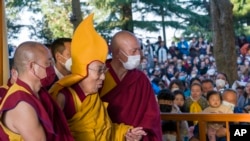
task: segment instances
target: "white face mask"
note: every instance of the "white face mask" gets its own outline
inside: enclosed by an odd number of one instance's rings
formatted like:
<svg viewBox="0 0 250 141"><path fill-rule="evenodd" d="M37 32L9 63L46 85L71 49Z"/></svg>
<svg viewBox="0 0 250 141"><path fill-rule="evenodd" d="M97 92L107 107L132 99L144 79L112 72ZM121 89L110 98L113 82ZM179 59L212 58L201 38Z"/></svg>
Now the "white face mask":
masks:
<svg viewBox="0 0 250 141"><path fill-rule="evenodd" d="M196 76L196 74L191 74L191 78L195 78Z"/></svg>
<svg viewBox="0 0 250 141"><path fill-rule="evenodd" d="M128 56L124 53L122 52L125 56L127 56L128 59L127 62L123 62L120 60L122 63L125 69L130 70L137 68L139 66L141 57L140 55Z"/></svg>
<svg viewBox="0 0 250 141"><path fill-rule="evenodd" d="M65 67L67 71L71 72L72 59L70 58L66 59L68 58L66 58L62 55L59 56L63 57L66 61L65 63L62 63Z"/></svg>
<svg viewBox="0 0 250 141"><path fill-rule="evenodd" d="M225 80L221 79L216 79L216 87L224 88L225 86Z"/></svg>
<svg viewBox="0 0 250 141"><path fill-rule="evenodd" d="M72 60L72 58L71 58L67 59L67 60L64 65L65 65L65 68L70 72L71 72Z"/></svg>
<svg viewBox="0 0 250 141"><path fill-rule="evenodd" d="M172 87L171 92L177 91L175 90L179 90L179 88L173 88Z"/></svg>
<svg viewBox="0 0 250 141"><path fill-rule="evenodd" d="M235 105L226 101L224 101L223 99L222 104L228 107L233 111L234 111L234 109Z"/></svg>

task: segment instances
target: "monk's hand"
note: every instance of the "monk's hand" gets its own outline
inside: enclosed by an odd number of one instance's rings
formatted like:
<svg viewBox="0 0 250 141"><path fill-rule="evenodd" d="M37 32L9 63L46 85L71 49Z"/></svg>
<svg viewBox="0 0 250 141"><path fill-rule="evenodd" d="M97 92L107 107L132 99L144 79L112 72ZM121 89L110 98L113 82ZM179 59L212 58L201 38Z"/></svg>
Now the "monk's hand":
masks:
<svg viewBox="0 0 250 141"><path fill-rule="evenodd" d="M139 141L143 138L141 137L147 135L145 131L144 131L142 127L135 127L137 128L130 129L128 130L125 136L126 137L126 141Z"/></svg>

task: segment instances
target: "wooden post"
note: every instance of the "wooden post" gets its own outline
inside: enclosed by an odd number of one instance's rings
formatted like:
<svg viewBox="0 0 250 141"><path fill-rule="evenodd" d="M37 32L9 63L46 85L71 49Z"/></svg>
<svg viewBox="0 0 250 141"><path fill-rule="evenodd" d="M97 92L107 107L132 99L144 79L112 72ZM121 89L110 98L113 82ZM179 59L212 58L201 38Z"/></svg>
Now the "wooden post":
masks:
<svg viewBox="0 0 250 141"><path fill-rule="evenodd" d="M5 13L5 7L4 0L1 0L0 3L0 85L6 84L9 77L9 65L8 54L7 37L6 39L7 34L6 30Z"/></svg>

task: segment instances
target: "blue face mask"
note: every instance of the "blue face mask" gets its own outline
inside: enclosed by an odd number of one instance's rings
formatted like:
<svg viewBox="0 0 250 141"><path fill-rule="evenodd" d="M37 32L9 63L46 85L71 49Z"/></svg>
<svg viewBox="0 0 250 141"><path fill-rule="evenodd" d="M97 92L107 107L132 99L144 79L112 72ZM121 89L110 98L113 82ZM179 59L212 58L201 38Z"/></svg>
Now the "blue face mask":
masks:
<svg viewBox="0 0 250 141"><path fill-rule="evenodd" d="M184 81L186 77L187 76L179 76L179 80Z"/></svg>

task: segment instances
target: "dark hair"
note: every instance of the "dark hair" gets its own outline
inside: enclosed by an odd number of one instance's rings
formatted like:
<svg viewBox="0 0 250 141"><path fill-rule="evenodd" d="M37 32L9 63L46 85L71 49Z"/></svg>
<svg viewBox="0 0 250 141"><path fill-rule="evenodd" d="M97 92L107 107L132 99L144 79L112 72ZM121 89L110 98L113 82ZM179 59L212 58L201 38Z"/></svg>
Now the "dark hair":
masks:
<svg viewBox="0 0 250 141"><path fill-rule="evenodd" d="M205 79L201 81L201 84L206 83L212 83L210 84L214 85L214 82L210 79Z"/></svg>
<svg viewBox="0 0 250 141"><path fill-rule="evenodd" d="M49 49L51 49L51 44L47 43L43 45L45 46Z"/></svg>
<svg viewBox="0 0 250 141"><path fill-rule="evenodd" d="M176 97L176 95L182 95L185 102L185 96L183 92L184 91L179 90L175 90L173 93L174 97Z"/></svg>
<svg viewBox="0 0 250 141"><path fill-rule="evenodd" d="M174 100L174 96L172 92L168 89L163 89L159 91L158 96L157 95L158 100L162 99L163 100Z"/></svg>
<svg viewBox="0 0 250 141"><path fill-rule="evenodd" d="M237 86L236 89L240 89L244 90L245 87L243 86Z"/></svg>
<svg viewBox="0 0 250 141"><path fill-rule="evenodd" d="M223 75L226 79L227 82L228 78L226 74L222 72L218 72L216 76L216 79L219 74Z"/></svg>
<svg viewBox="0 0 250 141"><path fill-rule="evenodd" d="M65 49L64 43L66 42L70 42L73 40L70 38L59 38L55 40L54 40L52 44L51 45L51 52L55 62L57 61L55 55L57 52L62 53L63 53L63 52Z"/></svg>
<svg viewBox="0 0 250 141"><path fill-rule="evenodd" d="M222 97L220 93L220 92L212 90L207 92L207 97L206 97L208 102L208 100L209 100L212 95L218 95L221 101L222 101Z"/></svg>
<svg viewBox="0 0 250 141"><path fill-rule="evenodd" d="M181 89L183 92L185 88L183 82L182 81L178 79L175 79L171 81L169 85L169 89L171 89L174 84L178 85L179 89Z"/></svg>
<svg viewBox="0 0 250 141"><path fill-rule="evenodd" d="M247 99L247 95L248 95L246 91L246 89L243 94L243 95L245 98L246 99ZM246 87L249 83L250 85L250 82L247 82L245 86Z"/></svg>
<svg viewBox="0 0 250 141"><path fill-rule="evenodd" d="M195 81L199 81L200 84L201 82L201 80L197 77L195 77L190 80L190 84L191 84Z"/></svg>
<svg viewBox="0 0 250 141"><path fill-rule="evenodd" d="M157 85L158 85L161 80L159 77L155 77L151 82Z"/></svg>

